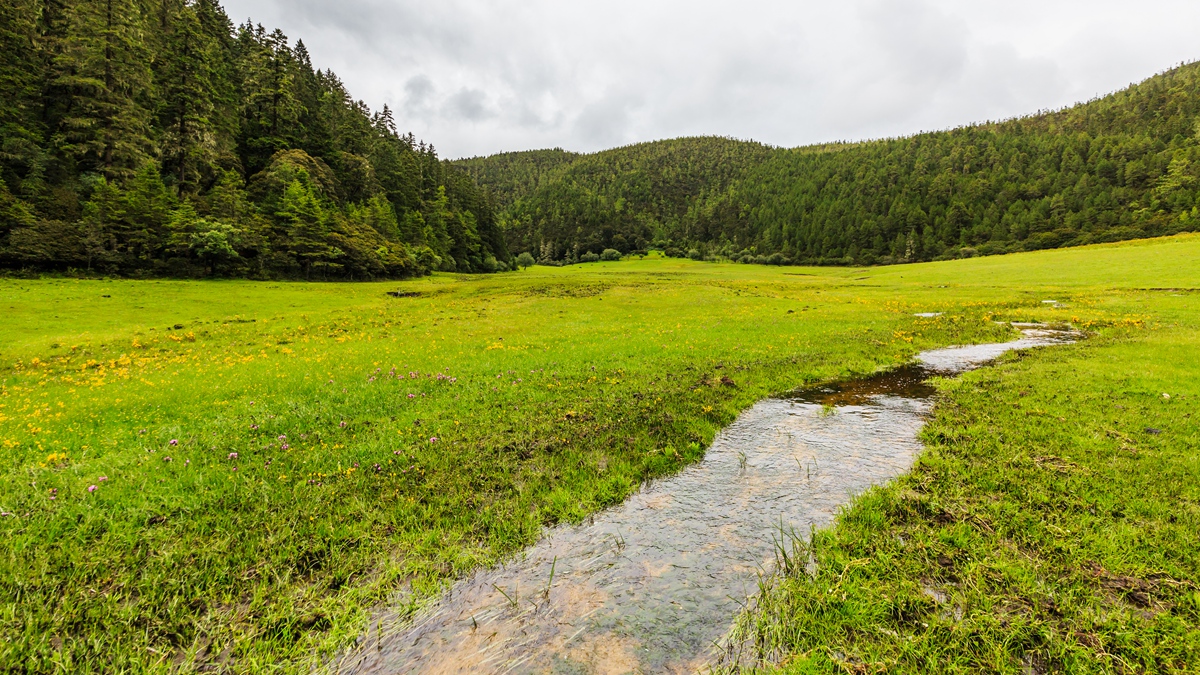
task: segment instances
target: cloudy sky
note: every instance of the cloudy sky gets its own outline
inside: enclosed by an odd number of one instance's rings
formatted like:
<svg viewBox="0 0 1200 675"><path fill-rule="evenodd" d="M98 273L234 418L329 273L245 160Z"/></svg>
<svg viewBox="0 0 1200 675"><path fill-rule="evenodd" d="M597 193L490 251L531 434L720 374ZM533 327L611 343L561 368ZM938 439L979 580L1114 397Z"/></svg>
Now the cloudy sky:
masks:
<svg viewBox="0 0 1200 675"><path fill-rule="evenodd" d="M906 134L1059 107L1118 89L1184 61L1200 59L1200 2L1193 0L476 0L225 0L226 9L237 24L249 18L305 41L318 68L332 68L373 109L391 105L400 127L434 143L445 158L545 147L590 151L641 141L689 135L725 135L785 146Z"/></svg>

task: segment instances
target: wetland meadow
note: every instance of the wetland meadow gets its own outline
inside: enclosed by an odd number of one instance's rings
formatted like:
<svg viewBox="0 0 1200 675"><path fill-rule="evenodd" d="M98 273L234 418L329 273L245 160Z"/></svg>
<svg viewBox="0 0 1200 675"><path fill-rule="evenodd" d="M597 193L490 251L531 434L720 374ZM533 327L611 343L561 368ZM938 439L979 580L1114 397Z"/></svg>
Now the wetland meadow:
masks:
<svg viewBox="0 0 1200 675"><path fill-rule="evenodd" d="M924 350L1018 339L1013 322L1075 328L1087 337L1073 344L1011 354L958 378L936 378L919 456L906 474L859 494L823 526L780 538L702 667L727 672L1190 672L1200 663L1200 434L1194 417L1200 392L1200 236L1177 237L973 259L873 268L767 267L649 257L485 275L438 274L409 282L351 283L0 278L0 671L50 673L307 672L331 668L369 634L372 617L416 618L453 583L518 556L551 528L580 524L624 502L650 481L675 476L703 459L715 437L759 401L905 366Z"/></svg>

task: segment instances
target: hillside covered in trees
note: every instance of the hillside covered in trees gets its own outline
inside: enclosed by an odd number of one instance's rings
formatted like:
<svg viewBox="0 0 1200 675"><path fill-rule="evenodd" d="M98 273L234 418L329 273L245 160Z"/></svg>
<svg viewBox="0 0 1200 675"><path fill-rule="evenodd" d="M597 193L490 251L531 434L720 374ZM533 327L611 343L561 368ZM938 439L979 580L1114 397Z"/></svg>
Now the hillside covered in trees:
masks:
<svg viewBox="0 0 1200 675"><path fill-rule="evenodd" d="M213 273L253 277L346 278L401 277L436 269L469 272L505 269L512 259L486 196L466 174L439 159L433 147L398 132L388 108L375 113L351 97L335 73L315 69L303 44L250 23L235 28L216 0L9 0L0 5L0 199L0 268L35 270L87 270L112 274L193 276Z"/></svg>
<svg viewBox="0 0 1200 675"><path fill-rule="evenodd" d="M485 186L503 192L501 219L512 251L530 251L544 261L569 261L610 247L626 252L654 246L695 257L723 256L747 262L839 264L897 263L1050 248L1162 235L1198 228L1200 217L1200 63L1173 69L1115 94L1055 112L903 138L782 150L723 138L692 138L637 145L589 155L561 156L557 164L522 158L520 153L463 162L463 166Z"/></svg>

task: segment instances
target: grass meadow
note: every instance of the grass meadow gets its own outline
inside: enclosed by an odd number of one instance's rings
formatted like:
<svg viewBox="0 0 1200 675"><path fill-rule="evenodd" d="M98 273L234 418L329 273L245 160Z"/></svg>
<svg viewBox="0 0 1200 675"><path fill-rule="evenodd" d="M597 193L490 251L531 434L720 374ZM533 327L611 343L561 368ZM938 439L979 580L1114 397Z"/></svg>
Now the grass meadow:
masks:
<svg viewBox="0 0 1200 675"><path fill-rule="evenodd" d="M836 529L817 536L815 574L793 570L772 585L738 630L777 666L803 673L988 664L1086 657L1048 636L1077 630L1079 616L1113 621L1136 653L1161 653L1162 661L1126 660L1131 668L1197 663L1200 500L1196 478L1197 335L1200 235L882 269L765 267L654 258L481 276L446 275L404 282L346 284L43 279L0 281L0 671L46 672L305 672L362 632L372 609L391 599L414 608L451 580L534 542L543 526L573 520L621 501L641 484L699 459L715 433L757 399L823 381L851 377L904 363L923 348L1016 337L1002 321L1070 322L1094 334L1085 344L1020 357L943 386L941 406L925 437L932 447L911 477L859 500ZM1128 596L1109 578L1151 582L1146 606L1104 603ZM1090 627L1074 642L1094 651L1112 648L1106 632ZM961 604L967 617L952 626L937 617ZM973 661L944 658L979 644ZM1046 591L1060 614L1044 620Z"/></svg>

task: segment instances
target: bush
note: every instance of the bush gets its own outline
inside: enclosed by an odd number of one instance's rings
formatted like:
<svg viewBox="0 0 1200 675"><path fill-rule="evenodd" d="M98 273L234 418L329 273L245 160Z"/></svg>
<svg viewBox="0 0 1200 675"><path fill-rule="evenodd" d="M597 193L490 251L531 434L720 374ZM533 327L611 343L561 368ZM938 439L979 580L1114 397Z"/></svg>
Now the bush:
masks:
<svg viewBox="0 0 1200 675"><path fill-rule="evenodd" d="M527 252L523 252L516 258L516 265L524 269L527 269L535 264L535 260L531 254Z"/></svg>
<svg viewBox="0 0 1200 675"><path fill-rule="evenodd" d="M601 256L595 253L589 251L581 255L579 259L581 263L591 263L599 261L601 258Z"/></svg>
<svg viewBox="0 0 1200 675"><path fill-rule="evenodd" d="M617 250L609 248L611 249L605 249L600 256L600 260L605 261L619 261L622 257L621 253Z"/></svg>
<svg viewBox="0 0 1200 675"><path fill-rule="evenodd" d="M692 248L687 253L687 257L695 261L699 261L703 260L703 255L698 249Z"/></svg>

